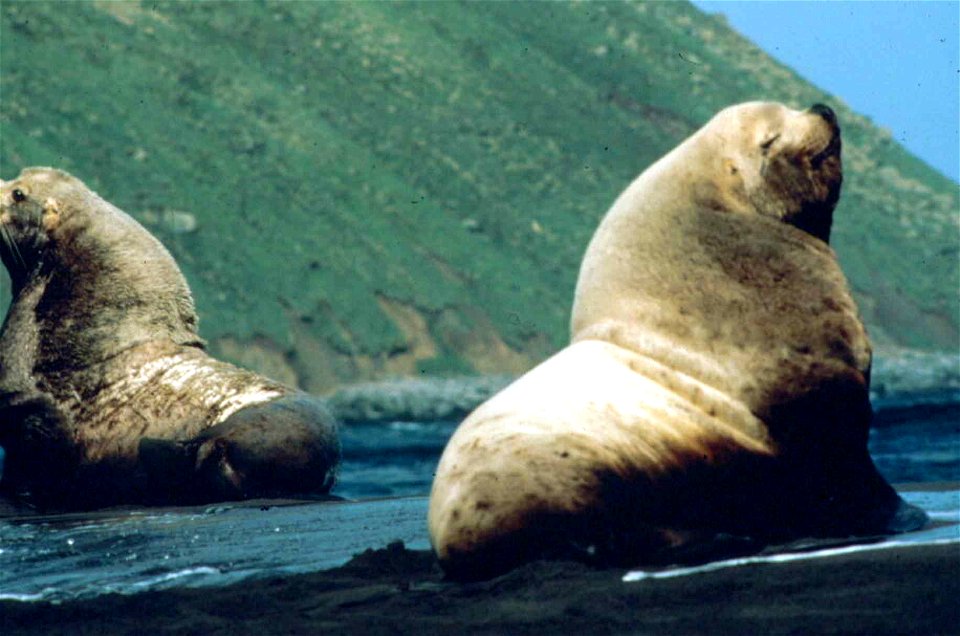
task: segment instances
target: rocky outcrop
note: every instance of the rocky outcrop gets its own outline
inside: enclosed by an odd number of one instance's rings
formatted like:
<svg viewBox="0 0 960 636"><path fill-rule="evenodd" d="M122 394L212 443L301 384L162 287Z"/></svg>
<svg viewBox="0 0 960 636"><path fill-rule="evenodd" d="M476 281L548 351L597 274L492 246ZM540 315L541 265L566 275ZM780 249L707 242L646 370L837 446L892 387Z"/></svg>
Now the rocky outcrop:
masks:
<svg viewBox="0 0 960 636"><path fill-rule="evenodd" d="M871 387L871 397L875 408L892 408L922 404L956 402L960 401L960 353L930 352L900 349L877 352L874 358Z"/></svg>
<svg viewBox="0 0 960 636"><path fill-rule="evenodd" d="M343 387L329 397L329 404L342 423L390 421L430 421L459 420L481 403L503 388L512 381L513 377L506 375L421 379L403 379L391 381L366 383Z"/></svg>
<svg viewBox="0 0 960 636"><path fill-rule="evenodd" d="M362 422L417 421L421 422L455 420L461 419L480 404L509 384L515 375L485 375L447 378L400 379L343 386L328 397L329 404L341 422L348 424ZM874 358L871 397L877 409L898 408L960 401L960 354L936 353L900 349L882 351Z"/></svg>

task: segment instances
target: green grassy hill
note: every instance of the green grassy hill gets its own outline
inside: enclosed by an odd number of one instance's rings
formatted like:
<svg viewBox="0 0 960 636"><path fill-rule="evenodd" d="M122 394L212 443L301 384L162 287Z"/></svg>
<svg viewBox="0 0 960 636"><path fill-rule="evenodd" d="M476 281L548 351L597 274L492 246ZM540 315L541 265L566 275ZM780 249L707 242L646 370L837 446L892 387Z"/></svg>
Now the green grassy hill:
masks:
<svg viewBox="0 0 960 636"><path fill-rule="evenodd" d="M752 99L780 100L798 107L825 100L837 109L843 126L846 179L833 240L877 344L957 349L960 277L957 186L906 152L885 132L778 64L716 19L682 3L325 3L5 2L0 7L0 174L9 179L29 164L64 167L148 226L173 252L194 289L204 335L216 353L319 392L350 380L396 375L523 370L566 342L568 313L580 259L595 226L613 199L635 175L727 104Z"/></svg>

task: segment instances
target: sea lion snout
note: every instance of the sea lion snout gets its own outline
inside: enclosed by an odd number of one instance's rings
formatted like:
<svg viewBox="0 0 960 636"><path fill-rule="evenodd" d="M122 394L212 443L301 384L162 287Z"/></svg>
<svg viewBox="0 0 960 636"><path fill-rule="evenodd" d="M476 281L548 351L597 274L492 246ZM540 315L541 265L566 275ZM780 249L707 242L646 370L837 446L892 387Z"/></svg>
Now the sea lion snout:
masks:
<svg viewBox="0 0 960 636"><path fill-rule="evenodd" d="M837 126L837 118L835 112L830 107L820 103L816 103L807 110L810 112L819 115L830 124L833 126Z"/></svg>
<svg viewBox="0 0 960 636"><path fill-rule="evenodd" d="M820 117L830 128L831 135L825 147L819 152L812 157L811 162L815 169L819 169L827 158L834 158L839 159L841 151L841 138L840 129L837 118L833 110L828 106L821 104L814 104L807 112Z"/></svg>

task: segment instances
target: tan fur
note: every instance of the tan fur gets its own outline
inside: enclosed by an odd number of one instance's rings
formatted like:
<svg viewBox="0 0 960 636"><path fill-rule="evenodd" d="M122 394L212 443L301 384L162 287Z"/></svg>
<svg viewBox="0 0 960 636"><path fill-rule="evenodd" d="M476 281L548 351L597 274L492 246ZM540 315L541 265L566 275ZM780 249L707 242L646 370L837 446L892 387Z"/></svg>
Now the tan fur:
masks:
<svg viewBox="0 0 960 636"><path fill-rule="evenodd" d="M43 229L48 233L53 232L60 225L62 206L57 199L51 197L46 200L44 205L42 219Z"/></svg>
<svg viewBox="0 0 960 636"><path fill-rule="evenodd" d="M822 466L816 439L828 434L841 459L850 455L869 483L878 478L865 454L870 346L842 273L826 241L840 182L839 131L829 116L767 103L750 103L728 108L635 180L616 201L595 234L583 260L572 312L572 343L473 412L455 432L440 461L430 499L429 527L432 544L443 566L456 576L481 576L556 547L580 546L591 554L604 544L641 560L672 544L687 531L711 530L753 533L817 532L819 520L834 511L812 511L809 524L777 501L776 480L790 481L789 466ZM811 490L831 488L832 475L812 478ZM883 483L870 491L878 500L896 496Z"/></svg>
<svg viewBox="0 0 960 636"><path fill-rule="evenodd" d="M870 345L834 253L825 242L782 221L798 216L799 199L778 200L759 177L764 165L780 157L793 158L806 169L804 158L829 144L829 126L819 116L768 104L753 104L725 110L699 132L645 172L618 199L595 233L583 261L572 312L572 341L593 338L608 340L650 357L710 385L758 412L772 399L770 391L782 391L824 364L830 367L825 373L848 372L865 375L870 367ZM779 139L764 158L759 144L778 135ZM828 176L839 178L839 158ZM704 174L720 176L703 185ZM832 206L818 212L829 217Z"/></svg>

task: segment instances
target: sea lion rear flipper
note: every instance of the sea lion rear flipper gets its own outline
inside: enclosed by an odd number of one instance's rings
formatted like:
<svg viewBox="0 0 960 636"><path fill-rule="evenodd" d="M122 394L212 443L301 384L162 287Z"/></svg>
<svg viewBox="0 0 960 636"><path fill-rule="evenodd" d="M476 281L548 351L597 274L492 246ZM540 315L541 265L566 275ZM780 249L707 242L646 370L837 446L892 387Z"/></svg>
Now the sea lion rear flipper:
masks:
<svg viewBox="0 0 960 636"><path fill-rule="evenodd" d="M929 517L922 509L905 501L877 470L872 458L864 451L860 458L850 461L848 474L838 474L836 482L840 487L835 512L847 515L847 529L858 535L883 534L897 534L921 529L928 523Z"/></svg>
<svg viewBox="0 0 960 636"><path fill-rule="evenodd" d="M197 454L198 444L192 441L185 442L172 440L152 438L142 438L139 443L138 453L140 462L151 479L151 483L165 484L171 487L179 485L187 481L193 474Z"/></svg>
<svg viewBox="0 0 960 636"><path fill-rule="evenodd" d="M897 507L887 521L886 532L895 534L913 531L921 529L928 523L929 519L928 515L920 508L908 503L900 497Z"/></svg>

